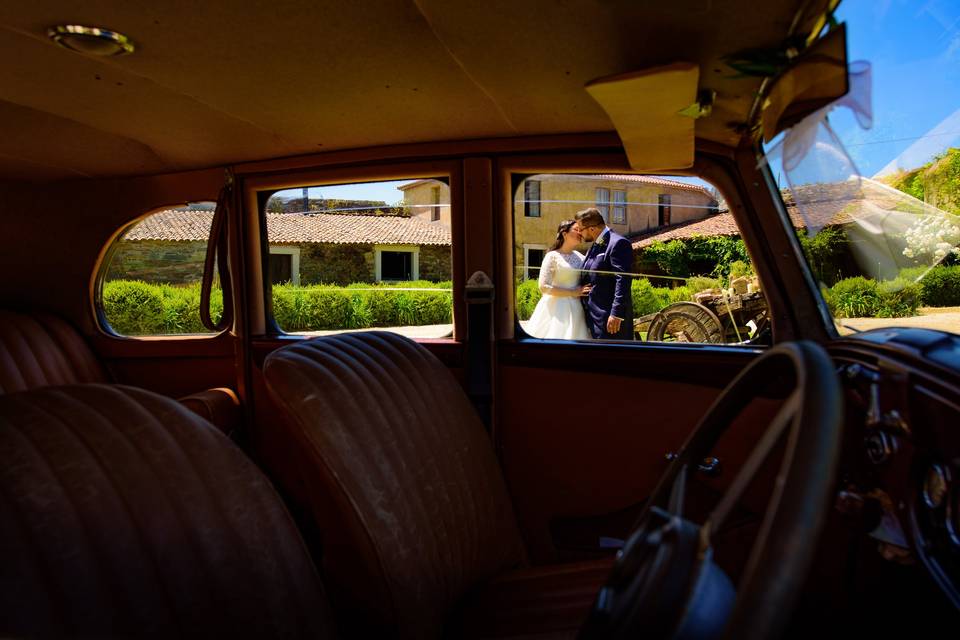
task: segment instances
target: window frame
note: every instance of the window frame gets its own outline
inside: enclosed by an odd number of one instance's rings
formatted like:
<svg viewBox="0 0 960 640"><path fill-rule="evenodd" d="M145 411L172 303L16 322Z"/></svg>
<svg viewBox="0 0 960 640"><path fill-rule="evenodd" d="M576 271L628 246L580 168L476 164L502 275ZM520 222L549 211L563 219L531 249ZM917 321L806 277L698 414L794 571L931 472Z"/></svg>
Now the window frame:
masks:
<svg viewBox="0 0 960 640"><path fill-rule="evenodd" d="M611 205L611 209L610 224L627 225L627 190L613 190L612 193L613 199ZM617 196L622 196L622 201L618 201Z"/></svg>
<svg viewBox="0 0 960 640"><path fill-rule="evenodd" d="M103 245L90 276L89 301L98 334L108 339L141 341L145 342L164 341L189 341L222 339L234 330L231 326L220 331L196 333L147 334L135 335L123 334L116 331L110 323L103 306L103 289L109 269L119 247L119 241L137 225L153 215L183 207L185 201L179 201L170 204L157 206L127 222L112 233ZM216 198L208 196L191 199L186 204L216 204ZM204 242L209 246L209 236Z"/></svg>
<svg viewBox="0 0 960 640"><path fill-rule="evenodd" d="M300 247L281 245L270 245L269 246L269 255L291 255L291 284L298 287L300 283Z"/></svg>
<svg viewBox="0 0 960 640"><path fill-rule="evenodd" d="M607 187L596 187L595 194L596 207L600 212L605 222L610 223L610 215L611 189ZM602 196L605 196L605 200Z"/></svg>
<svg viewBox="0 0 960 640"><path fill-rule="evenodd" d="M748 203L764 212L769 205L766 192L758 194L747 191L743 181L724 153L714 153L709 148L696 158L690 170L658 171L657 176L698 177L710 183L727 203L741 234L767 300L770 317L772 344L791 339L803 332L803 325L797 323L794 312L798 306L788 302L781 291L779 269L774 270L775 260L770 247L763 244L774 232L765 228L766 221L759 221L746 211ZM633 170L624 156L618 152L602 153L566 153L520 155L498 158L496 170L500 185L498 219L500 230L500 256L512 256L514 244L514 201L517 188L523 180L541 174L628 174L649 175L654 172L641 173ZM498 337L523 344L537 344L545 341L523 334L516 316L515 286L517 274L516 264L506 264L496 280L502 302L497 309ZM731 353L737 350L760 353L768 347L753 344L737 345L592 341L569 343L569 348L597 350L716 350L722 353Z"/></svg>
<svg viewBox="0 0 960 640"><path fill-rule="evenodd" d="M542 181L537 180L526 180L524 183L524 217L529 218L541 218ZM530 193L532 185L536 185L536 200L531 200L532 196Z"/></svg>
<svg viewBox="0 0 960 640"><path fill-rule="evenodd" d="M535 277L530 277L530 272L529 249L542 251L544 256L545 256L549 248L547 244L529 243L522 244L523 252L523 258L524 280L539 280L539 274Z"/></svg>
<svg viewBox="0 0 960 640"><path fill-rule="evenodd" d="M658 221L657 228L672 225L672 199L671 194L658 194Z"/></svg>
<svg viewBox="0 0 960 640"><path fill-rule="evenodd" d="M393 253L411 253L411 271L412 277L410 281L415 281L419 280L419 261L420 245L374 245L374 273L376 282L405 282L405 280L384 280L382 276L382 255L384 252Z"/></svg>
<svg viewBox="0 0 960 640"><path fill-rule="evenodd" d="M247 258L245 269L247 274L246 291L248 297L250 332L253 337L299 339L305 337L284 332L273 317L271 290L265 272L264 256L267 250L266 216L265 207L268 200L277 191L301 187L305 184L318 187L400 180L436 179L447 184L450 192L451 270L453 292L453 338L416 339L422 342L462 342L466 337L466 308L462 295L457 295L465 282L464 245L457 240L463 237L464 215L463 160L459 159L383 162L383 158L365 157L365 152L346 152L329 156L290 161L295 166L286 166L281 162L256 163L242 173L243 215L248 227L243 241Z"/></svg>

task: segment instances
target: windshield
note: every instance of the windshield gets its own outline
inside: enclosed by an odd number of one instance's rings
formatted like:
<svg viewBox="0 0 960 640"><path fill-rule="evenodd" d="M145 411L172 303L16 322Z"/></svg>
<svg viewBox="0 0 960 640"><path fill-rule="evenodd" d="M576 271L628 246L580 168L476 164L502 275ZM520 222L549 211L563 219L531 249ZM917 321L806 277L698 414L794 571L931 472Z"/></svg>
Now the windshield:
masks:
<svg viewBox="0 0 960 640"><path fill-rule="evenodd" d="M832 105L812 115L771 142L765 154L808 261L839 332L845 335L886 326L924 327L960 334L960 113L960 3L937 0L924 3L845 1L836 13L836 18L847 25L851 93Z"/></svg>

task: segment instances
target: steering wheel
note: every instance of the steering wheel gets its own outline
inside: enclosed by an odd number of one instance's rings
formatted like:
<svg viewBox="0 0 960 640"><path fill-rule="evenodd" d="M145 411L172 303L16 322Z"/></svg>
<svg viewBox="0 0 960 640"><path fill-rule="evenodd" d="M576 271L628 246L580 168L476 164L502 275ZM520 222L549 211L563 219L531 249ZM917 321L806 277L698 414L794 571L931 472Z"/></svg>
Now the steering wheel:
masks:
<svg viewBox="0 0 960 640"><path fill-rule="evenodd" d="M661 478L618 557L604 587L599 592L590 615L578 637L582 639L637 638L770 638L779 636L791 614L810 565L826 517L834 485L834 474L840 448L843 408L840 383L832 362L822 347L807 341L783 343L767 351L739 374L713 404ZM696 524L682 515L688 475L710 452L738 415L772 380L787 387L785 401L705 522ZM714 561L711 540L775 446L786 436L782 462L754 545L737 588Z"/></svg>

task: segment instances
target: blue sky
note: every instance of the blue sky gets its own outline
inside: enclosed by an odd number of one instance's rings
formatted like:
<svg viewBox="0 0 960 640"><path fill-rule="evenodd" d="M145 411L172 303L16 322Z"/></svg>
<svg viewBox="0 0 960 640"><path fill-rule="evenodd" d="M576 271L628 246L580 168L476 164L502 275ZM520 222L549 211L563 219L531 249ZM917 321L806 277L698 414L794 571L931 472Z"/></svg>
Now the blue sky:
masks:
<svg viewBox="0 0 960 640"><path fill-rule="evenodd" d="M835 16L847 24L849 60L869 60L873 69L873 93L874 127L868 131L860 129L847 110L837 110L830 117L833 126L863 175L870 176L897 168L916 168L950 146L960 146L960 0L843 0Z"/></svg>

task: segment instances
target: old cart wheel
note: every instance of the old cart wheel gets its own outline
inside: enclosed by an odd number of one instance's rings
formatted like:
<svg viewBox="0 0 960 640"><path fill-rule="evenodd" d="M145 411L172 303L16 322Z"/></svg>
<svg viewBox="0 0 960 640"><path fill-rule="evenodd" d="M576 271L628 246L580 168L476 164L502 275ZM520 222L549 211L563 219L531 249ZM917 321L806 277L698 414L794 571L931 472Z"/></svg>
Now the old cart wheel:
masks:
<svg viewBox="0 0 960 640"><path fill-rule="evenodd" d="M694 302L677 302L666 307L656 314L649 327L647 335L647 341L659 341L670 340L680 342L705 343L723 343L724 333L721 321L715 313L705 306Z"/></svg>

